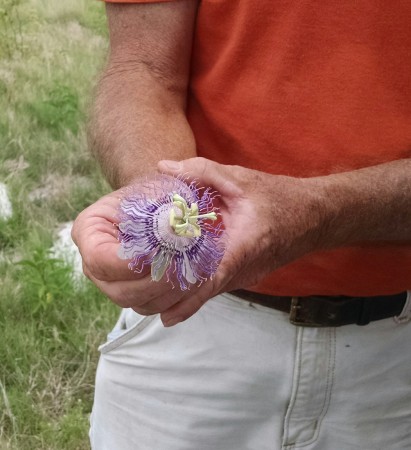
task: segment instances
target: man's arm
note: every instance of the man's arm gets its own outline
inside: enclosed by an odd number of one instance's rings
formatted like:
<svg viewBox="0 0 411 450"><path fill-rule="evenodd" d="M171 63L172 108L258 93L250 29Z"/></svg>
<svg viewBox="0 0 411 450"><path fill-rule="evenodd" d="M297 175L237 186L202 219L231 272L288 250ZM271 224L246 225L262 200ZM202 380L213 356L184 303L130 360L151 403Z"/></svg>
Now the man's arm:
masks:
<svg viewBox="0 0 411 450"><path fill-rule="evenodd" d="M91 149L98 159L107 178L113 187L118 188L128 184L134 179L155 170L156 165L159 160L166 157L178 160L195 156L195 142L185 115L186 99L193 32L197 5L196 0L184 0L176 2L147 4L107 4L107 12L110 34L110 53L107 66L102 75L97 90L89 132Z"/></svg>
<svg viewBox="0 0 411 450"><path fill-rule="evenodd" d="M162 313L162 321L170 326L186 319L196 312L208 299L219 293L253 285L270 272L313 251L339 247L359 242L376 241L411 241L411 159L405 159L349 172L321 177L300 179L291 177L271 175L237 166L226 166L201 158L194 158L182 162L162 161L159 165L160 171L173 175L184 173L219 191L222 199L221 211L225 222L227 247L226 253L214 278L189 294L181 301Z"/></svg>
<svg viewBox="0 0 411 450"><path fill-rule="evenodd" d="M185 115L186 101L192 41L197 5L197 0L181 0L181 1L150 4L107 4L110 35L110 53L108 63L98 86L89 133L91 146L112 186L118 189L130 184L133 180L156 172L156 166L159 159L170 158L178 160L195 156L195 142ZM117 256L119 244L115 225L122 191L115 191L103 197L79 214L72 229L72 236L82 255L84 272L104 293L121 306L135 307L137 302L144 310L144 303L159 304L155 309L166 309L177 301L182 294L176 289L171 292L167 282L152 283L150 277L139 276L128 269L127 262Z"/></svg>
<svg viewBox="0 0 411 450"><path fill-rule="evenodd" d="M395 161L349 172L310 179L306 180L321 191L321 207L325 215L323 219L324 226L320 233L321 238L317 246L323 248L333 248L358 242L377 241L411 241L411 158Z"/></svg>

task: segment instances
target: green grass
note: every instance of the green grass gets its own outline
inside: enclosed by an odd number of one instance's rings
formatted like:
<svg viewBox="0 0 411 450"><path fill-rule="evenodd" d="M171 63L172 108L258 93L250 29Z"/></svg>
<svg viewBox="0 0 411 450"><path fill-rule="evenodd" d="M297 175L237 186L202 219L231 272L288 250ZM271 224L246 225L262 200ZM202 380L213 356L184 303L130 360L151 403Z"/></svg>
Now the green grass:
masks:
<svg viewBox="0 0 411 450"><path fill-rule="evenodd" d="M0 0L0 181L8 186L13 206L13 218L0 224L0 449L88 449L88 419L92 403L94 375L98 356L96 349L117 316L117 309L88 282L80 290L73 281L70 268L63 262L51 257L50 252L59 224L74 219L80 211L109 190L87 148L85 134L85 123L93 85L104 60L107 47L107 34L103 4L93 0Z"/></svg>

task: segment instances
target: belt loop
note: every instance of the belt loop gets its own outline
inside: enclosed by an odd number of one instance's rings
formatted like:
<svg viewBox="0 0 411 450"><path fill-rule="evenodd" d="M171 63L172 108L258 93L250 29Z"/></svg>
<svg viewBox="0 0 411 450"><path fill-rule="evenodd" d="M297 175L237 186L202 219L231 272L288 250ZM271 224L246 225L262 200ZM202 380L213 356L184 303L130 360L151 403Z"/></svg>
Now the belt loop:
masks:
<svg viewBox="0 0 411 450"><path fill-rule="evenodd" d="M357 325L363 326L369 324L371 320L372 314L374 307L373 299L363 298L362 297L361 302L359 314L357 321Z"/></svg>
<svg viewBox="0 0 411 450"><path fill-rule="evenodd" d="M289 320L292 324L296 325L299 324L298 317L297 318L298 313L301 308L299 297L292 297L291 299L291 303L289 315Z"/></svg>
<svg viewBox="0 0 411 450"><path fill-rule="evenodd" d="M411 291L407 291L407 296L403 309L399 315L393 317L394 321L398 324L403 324L409 322L411 319Z"/></svg>

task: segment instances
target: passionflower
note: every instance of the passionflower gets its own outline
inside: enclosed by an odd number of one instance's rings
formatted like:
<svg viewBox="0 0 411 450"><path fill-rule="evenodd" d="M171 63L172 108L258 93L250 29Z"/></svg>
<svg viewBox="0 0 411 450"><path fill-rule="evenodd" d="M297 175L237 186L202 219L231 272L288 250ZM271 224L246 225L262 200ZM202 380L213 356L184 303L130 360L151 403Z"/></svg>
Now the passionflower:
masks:
<svg viewBox="0 0 411 450"><path fill-rule="evenodd" d="M121 244L118 253L120 258L130 260L128 265L131 270L141 273L147 265L151 265L151 276L154 281L160 281L165 274L169 282L177 279L182 291L188 289L191 284L200 284L213 276L224 254L224 246L222 240L223 229L222 222L218 220L218 208L214 207L213 202L217 194L210 188L201 188L196 181L189 183L184 178L162 175L136 185L125 192L120 204L119 219L119 240Z"/></svg>

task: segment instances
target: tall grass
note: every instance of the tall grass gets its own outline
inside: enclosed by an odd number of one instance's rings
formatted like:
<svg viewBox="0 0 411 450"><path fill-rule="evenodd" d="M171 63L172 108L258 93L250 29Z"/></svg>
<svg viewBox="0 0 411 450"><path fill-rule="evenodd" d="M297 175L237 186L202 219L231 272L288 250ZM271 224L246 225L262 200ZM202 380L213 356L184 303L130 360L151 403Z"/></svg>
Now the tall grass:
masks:
<svg viewBox="0 0 411 450"><path fill-rule="evenodd" d="M88 417L91 409L94 375L97 358L96 349L118 311L89 283L80 288L73 282L70 266L50 256L49 252L60 223L75 219L78 212L106 192L108 188L87 150L85 136L85 123L90 95L97 72L103 64L107 41L104 7L100 2L89 0L0 0L0 181L8 186L13 207L13 217L7 221L0 221L0 449L88 449Z"/></svg>

